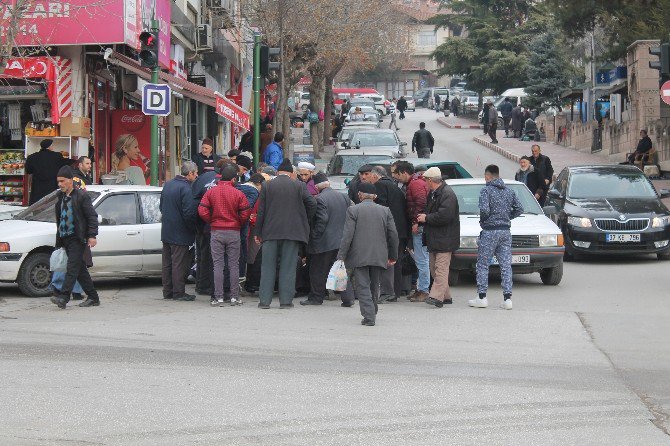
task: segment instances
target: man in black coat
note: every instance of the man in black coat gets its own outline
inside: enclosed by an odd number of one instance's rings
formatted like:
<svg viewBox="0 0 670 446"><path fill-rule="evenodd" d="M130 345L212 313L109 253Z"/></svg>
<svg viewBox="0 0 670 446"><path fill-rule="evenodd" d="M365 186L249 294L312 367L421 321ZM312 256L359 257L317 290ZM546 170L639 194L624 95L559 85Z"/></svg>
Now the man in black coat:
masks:
<svg viewBox="0 0 670 446"><path fill-rule="evenodd" d="M86 156L81 156L78 160L77 169L73 169L73 180L78 183L78 186L85 189L87 185L93 185L92 166L91 159Z"/></svg>
<svg viewBox="0 0 670 446"><path fill-rule="evenodd" d="M429 253L431 274L433 281L426 303L440 308L445 304L451 304L452 300L449 285L449 275L450 263L452 255L460 246L460 226L458 201L453 191L442 179L441 171L437 167L433 167L424 172L423 176L432 192L429 198L426 214L418 214L417 221L424 224L426 243Z"/></svg>
<svg viewBox="0 0 670 446"><path fill-rule="evenodd" d="M326 295L326 283L329 272L336 259L343 233L347 210L352 203L346 195L331 189L327 176L320 171L313 177L315 185L319 192L315 197L317 205L316 214L313 220L307 252L309 257L310 292L306 300L300 301L301 305L321 305ZM353 295L345 292L341 294L342 306L353 306L354 302Z"/></svg>
<svg viewBox="0 0 670 446"><path fill-rule="evenodd" d="M545 195L544 182L535 169L531 164L529 157L524 156L519 159L520 169L515 175L515 180L524 183L535 197L538 202L542 205L544 204L546 196Z"/></svg>
<svg viewBox="0 0 670 446"><path fill-rule="evenodd" d="M292 179L293 167L289 159L284 159L278 169L277 177L265 183L261 190L256 223L257 243L262 243L262 251L261 280L259 294L259 308L264 309L270 308L273 295L278 261L279 263L279 296L281 309L292 308L296 282L296 266L300 245L309 243L309 222L316 213L316 200L308 191L305 183Z"/></svg>
<svg viewBox="0 0 670 446"><path fill-rule="evenodd" d="M403 95L401 96L397 102L396 107L396 108L399 112L399 119L405 119L405 117L404 113L407 108L407 102Z"/></svg>
<svg viewBox="0 0 670 446"><path fill-rule="evenodd" d="M405 195L393 180L387 177L385 168L381 166L365 166L371 169L367 172L361 172L362 181L374 184L376 192L375 204L376 203L389 208L393 217L399 241L398 246L398 262L394 265L388 266L385 272L382 273L381 280L380 302L395 301L400 296L402 288L402 260L407 244L407 240L410 232L410 228L407 219L407 207Z"/></svg>
<svg viewBox="0 0 670 446"><path fill-rule="evenodd" d="M430 158L430 154L434 153L433 152L434 146L434 139L430 131L426 130L426 125L424 122L420 122L419 126L420 128L414 135L412 141L412 152L416 151L419 158Z"/></svg>
<svg viewBox="0 0 670 446"><path fill-rule="evenodd" d="M532 155L530 161L538 175L543 181L544 195L545 197L553 178L554 170L552 166L550 158L541 154L541 149L539 145L535 144L531 147Z"/></svg>
<svg viewBox="0 0 670 446"><path fill-rule="evenodd" d="M511 103L510 98L506 98L503 102L499 107L500 112L503 120L505 135L507 137L509 137L509 128L512 117L513 104Z"/></svg>
<svg viewBox="0 0 670 446"><path fill-rule="evenodd" d="M634 163L638 156L643 156L653 148L652 140L648 137L647 130L640 130L640 139L638 143L635 151L629 155L628 160L629 165Z"/></svg>
<svg viewBox="0 0 670 446"><path fill-rule="evenodd" d="M50 150L54 140L49 139L45 139L40 142L41 150L28 156L25 165L25 173L30 176L29 180L25 183L31 185L29 201L29 205L34 204L42 198L59 188L57 182L57 174L61 167L68 165L73 161L68 158L64 158L61 154Z"/></svg>
<svg viewBox="0 0 670 446"><path fill-rule="evenodd" d="M189 161L183 161L181 167L181 174L166 183L163 187L160 200L160 209L162 217L161 231L162 251L162 271L163 293L164 299L191 301L195 299L194 295L186 294L185 289L186 272L190 266L189 247L195 243L195 223L197 216L197 210L193 198L192 184L198 176L196 163Z"/></svg>
<svg viewBox="0 0 670 446"><path fill-rule="evenodd" d="M59 308L64 309L69 301L75 281L78 281L87 295L87 299L78 305L81 307L99 306L99 297L87 268L87 263L84 258L87 257L88 262L92 262L90 251L97 243L98 225L98 216L92 205L91 199L84 189L74 188L72 169L68 166L64 166L57 172L58 198L55 208L57 230L56 235L56 248L64 248L68 257L65 279L58 293L51 298L52 303L56 304Z"/></svg>

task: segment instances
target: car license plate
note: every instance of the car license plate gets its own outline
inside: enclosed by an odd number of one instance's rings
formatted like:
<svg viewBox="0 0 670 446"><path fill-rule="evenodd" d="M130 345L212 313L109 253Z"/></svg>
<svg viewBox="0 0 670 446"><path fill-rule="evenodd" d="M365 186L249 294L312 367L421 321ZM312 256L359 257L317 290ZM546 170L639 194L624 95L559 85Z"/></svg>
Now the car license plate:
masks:
<svg viewBox="0 0 670 446"><path fill-rule="evenodd" d="M606 241L608 242L619 243L640 242L641 238L640 234L619 234L608 233L606 236Z"/></svg>
<svg viewBox="0 0 670 446"><path fill-rule="evenodd" d="M529 264L530 262L530 255L512 255L512 264ZM499 263L496 257L494 256L491 260L491 265L498 265Z"/></svg>

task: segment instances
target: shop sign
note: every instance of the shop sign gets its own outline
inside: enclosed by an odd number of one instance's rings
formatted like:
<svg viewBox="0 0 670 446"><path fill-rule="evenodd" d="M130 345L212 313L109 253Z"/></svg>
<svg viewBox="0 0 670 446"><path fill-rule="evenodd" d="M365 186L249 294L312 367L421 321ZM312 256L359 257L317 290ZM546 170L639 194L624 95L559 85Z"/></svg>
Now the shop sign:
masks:
<svg viewBox="0 0 670 446"><path fill-rule="evenodd" d="M250 130L250 114L225 97L217 92L216 95L216 113L228 120L232 123L247 130Z"/></svg>

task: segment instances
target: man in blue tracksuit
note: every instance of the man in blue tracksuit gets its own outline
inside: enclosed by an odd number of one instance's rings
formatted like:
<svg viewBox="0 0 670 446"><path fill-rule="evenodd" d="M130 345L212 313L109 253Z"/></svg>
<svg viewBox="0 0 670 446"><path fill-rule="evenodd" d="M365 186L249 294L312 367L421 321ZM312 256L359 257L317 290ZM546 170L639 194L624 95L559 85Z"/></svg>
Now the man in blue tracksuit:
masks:
<svg viewBox="0 0 670 446"><path fill-rule="evenodd" d="M282 132L277 132L274 136L274 141L267 146L263 155L263 161L267 164L277 169L278 169L284 158L283 154L283 150L281 144L284 138Z"/></svg>
<svg viewBox="0 0 670 446"><path fill-rule="evenodd" d="M499 178L499 168L495 165L488 165L485 170L486 185L480 192L479 202L481 231L478 244L478 258L476 266L476 276L479 298L469 300L469 306L479 308L485 308L489 305L486 295L488 287L489 267L494 255L498 262L500 267L504 300L502 308L512 310L512 249L511 220L523 214L523 208L516 194L504 184L503 180Z"/></svg>

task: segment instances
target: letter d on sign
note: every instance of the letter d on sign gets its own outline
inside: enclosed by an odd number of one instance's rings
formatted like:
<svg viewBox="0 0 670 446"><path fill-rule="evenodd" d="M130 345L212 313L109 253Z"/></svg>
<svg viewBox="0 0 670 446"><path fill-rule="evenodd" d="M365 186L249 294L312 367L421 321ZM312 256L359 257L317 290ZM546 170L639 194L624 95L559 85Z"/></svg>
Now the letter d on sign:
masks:
<svg viewBox="0 0 670 446"><path fill-rule="evenodd" d="M155 91L151 91L153 92L150 92L150 107L158 109L159 108L163 105L163 95L160 93Z"/></svg>

